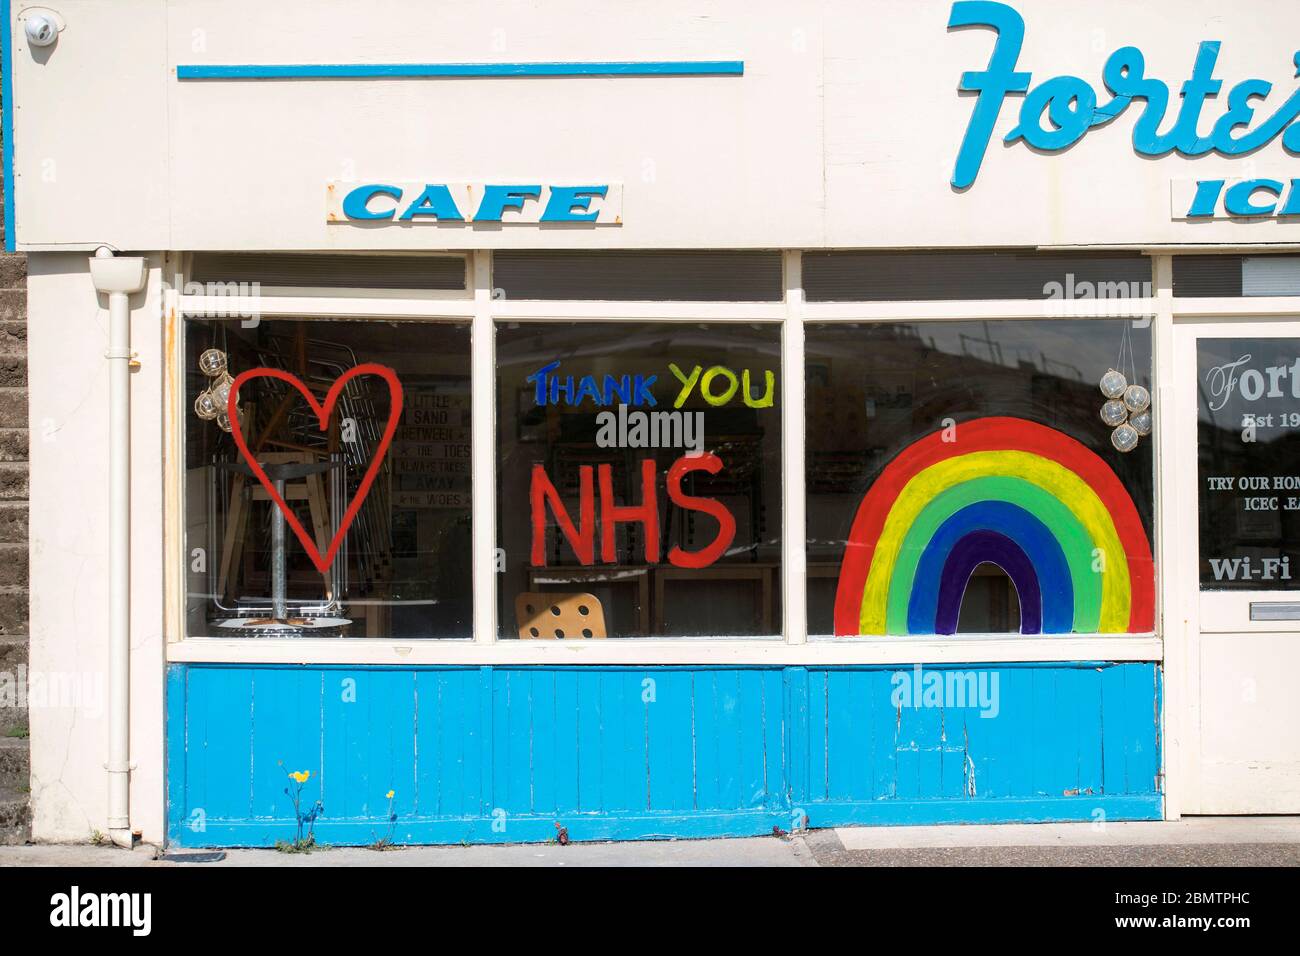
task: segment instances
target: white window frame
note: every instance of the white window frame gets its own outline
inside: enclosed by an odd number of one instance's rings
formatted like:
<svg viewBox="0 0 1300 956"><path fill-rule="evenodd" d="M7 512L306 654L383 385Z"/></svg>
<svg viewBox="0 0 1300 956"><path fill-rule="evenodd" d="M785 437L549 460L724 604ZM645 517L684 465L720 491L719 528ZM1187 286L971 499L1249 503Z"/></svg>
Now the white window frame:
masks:
<svg viewBox="0 0 1300 956"><path fill-rule="evenodd" d="M865 303L807 303L803 293L801 252L783 251L783 301L751 303L494 300L490 251L470 253L468 292L410 297L341 294L240 297L185 296L170 290L163 299L168 363L165 379L165 535L167 661L186 662L393 665L725 665L792 666L1073 661L1161 661L1165 657L1160 625L1153 634L1042 636L998 635L848 637L809 641L806 622L804 329L807 322L944 321L1047 318L1042 301L961 301ZM473 635L464 639L266 639L189 637L185 635L184 466L185 383L182 332L184 317L234 308L257 315L464 321L471 330ZM528 641L498 639L496 579L496 443L494 327L498 321L572 321L576 320L771 323L782 325L782 633L780 638L708 639L662 638L592 641ZM1110 301L1107 306L1140 314L1155 312L1155 382L1160 385L1167 348L1162 331L1171 317L1167 288L1155 299ZM165 269L171 290L182 289L187 256L168 255ZM1156 470L1159 477L1162 448L1157 414ZM1162 566L1157 547L1157 589ZM1155 543L1161 539L1158 507Z"/></svg>
<svg viewBox="0 0 1300 956"><path fill-rule="evenodd" d="M1184 538L1179 533L1179 525L1197 521L1199 502L1181 497L1174 467L1157 469L1158 521L1164 521L1165 533L1158 536L1160 547L1157 557L1159 600L1168 611L1160 631L1166 638L1163 659L1163 759L1165 774L1165 818L1177 821L1199 778L1198 753L1194 742L1187 743L1199 724L1201 665L1196 650L1200 643L1190 639L1194 617L1185 608L1200 597L1199 554L1192 548L1196 537ZM1157 306L1156 326L1158 355L1155 401L1168 408L1175 400L1174 322L1223 321L1225 333L1257 321L1300 317L1300 296L1173 297L1173 256L1187 249L1148 249L1155 263ZM1196 461L1197 449L1177 448L1175 427L1159 430L1158 452L1166 462ZM1257 254L1261 247L1223 248L1209 250L1220 254Z"/></svg>

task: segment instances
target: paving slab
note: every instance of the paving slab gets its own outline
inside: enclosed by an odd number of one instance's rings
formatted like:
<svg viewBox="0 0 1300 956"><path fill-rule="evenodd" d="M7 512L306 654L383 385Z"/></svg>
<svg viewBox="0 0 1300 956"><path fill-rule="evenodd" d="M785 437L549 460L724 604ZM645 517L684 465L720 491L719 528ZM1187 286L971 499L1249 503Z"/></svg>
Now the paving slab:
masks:
<svg viewBox="0 0 1300 956"><path fill-rule="evenodd" d="M259 849L230 849L219 862L184 862L188 851L177 851L160 860L158 849L146 845L129 852L112 847L53 845L0 847L0 867L45 866L108 867L132 866L259 867L600 867L1010 866L1300 866L1300 817L1242 817L1238 818L1194 818L1166 823L1062 824L918 827L860 827L817 830L791 838L764 837L739 839L644 841L640 842L412 847L380 852L363 848L322 849L298 855Z"/></svg>
<svg viewBox="0 0 1300 956"><path fill-rule="evenodd" d="M157 849L143 846L131 852L111 847L49 845L0 848L0 866L118 866L289 867L499 867L610 867L633 866L666 867L795 867L816 864L803 841L764 837L747 839L625 842L617 843L530 844L479 846L410 847L381 851L359 848L318 849L308 853L285 853L274 850L252 849L228 849L223 860L213 863L182 863L186 850L167 855L172 859L155 859Z"/></svg>
<svg viewBox="0 0 1300 956"><path fill-rule="evenodd" d="M819 831L808 835L807 844L818 866L829 867L1157 867L1300 867L1300 844L1267 842L1183 844L1174 843L1129 845L1101 844L1090 846L1063 844L1056 845L1040 844L1012 846L989 844L937 847L846 848L834 831Z"/></svg>
<svg viewBox="0 0 1300 956"><path fill-rule="evenodd" d="M1038 846L1077 847L1255 843L1300 844L1300 817L1252 816L1248 817L1200 817L1164 822L1126 822L896 827L846 827L833 830L847 850L872 850L959 847Z"/></svg>

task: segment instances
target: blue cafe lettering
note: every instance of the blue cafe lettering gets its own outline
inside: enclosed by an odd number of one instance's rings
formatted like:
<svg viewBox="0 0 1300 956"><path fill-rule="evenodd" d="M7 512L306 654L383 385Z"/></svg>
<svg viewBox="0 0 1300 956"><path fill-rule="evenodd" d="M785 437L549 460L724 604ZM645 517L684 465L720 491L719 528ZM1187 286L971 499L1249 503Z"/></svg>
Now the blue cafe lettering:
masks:
<svg viewBox="0 0 1300 956"><path fill-rule="evenodd" d="M463 209L446 183L425 183L418 193L408 194L401 186L382 183L368 183L350 189L342 201L343 216L352 221L389 221L408 222L422 220L449 222L501 222L506 212L522 212L527 205L539 202L543 193L543 185L487 184L482 187L482 195L475 209ZM592 200L604 199L610 187L603 185L550 186L538 221L546 223L570 223L595 222L599 214L591 209Z"/></svg>
<svg viewBox="0 0 1300 956"><path fill-rule="evenodd" d="M1273 84L1262 79L1243 79L1229 90L1225 109L1204 136L1199 124L1207 100L1218 96L1224 83L1213 75L1221 44L1217 41L1201 41L1190 76L1181 86L1177 118L1165 132L1159 131L1171 102L1170 86L1162 80L1146 76L1144 54L1135 46L1120 47L1107 58L1101 74L1107 97L1082 78L1062 74L1032 85L1032 73L1017 69L1025 32L1024 20L1013 7L989 0L959 0L952 7L948 28L986 27L998 34L987 68L963 73L958 89L978 95L959 150L951 183L958 190L971 186L977 177L1003 103L1008 94L1024 93L1017 124L1003 139L1008 145L1020 142L1047 153L1068 149L1093 129L1111 123L1139 99L1145 104L1132 132L1133 147L1139 155L1157 157L1173 152L1192 158L1212 152L1235 157L1262 147L1280 135L1286 151L1300 154L1300 87L1295 90L1267 118L1257 121L1256 108L1272 91ZM1188 217L1213 215L1222 193L1228 215L1300 215L1300 181L1247 180L1224 190L1224 180L1200 181ZM1300 77L1300 51L1293 62Z"/></svg>

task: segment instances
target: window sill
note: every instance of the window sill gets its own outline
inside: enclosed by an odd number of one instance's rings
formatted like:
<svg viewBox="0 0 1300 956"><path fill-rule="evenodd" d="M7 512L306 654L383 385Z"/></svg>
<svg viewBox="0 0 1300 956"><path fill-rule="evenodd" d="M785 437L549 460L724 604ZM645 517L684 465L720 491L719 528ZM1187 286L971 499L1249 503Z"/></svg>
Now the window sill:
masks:
<svg viewBox="0 0 1300 956"><path fill-rule="evenodd" d="M482 644L467 640L397 641L366 639L305 640L267 640L194 638L168 644L167 659L172 663L431 666L622 665L815 666L1076 661L1162 661L1163 642L1155 635L1024 637L1011 635L950 638L816 638L805 644L789 644L778 640L653 639L614 639L583 641L506 641Z"/></svg>

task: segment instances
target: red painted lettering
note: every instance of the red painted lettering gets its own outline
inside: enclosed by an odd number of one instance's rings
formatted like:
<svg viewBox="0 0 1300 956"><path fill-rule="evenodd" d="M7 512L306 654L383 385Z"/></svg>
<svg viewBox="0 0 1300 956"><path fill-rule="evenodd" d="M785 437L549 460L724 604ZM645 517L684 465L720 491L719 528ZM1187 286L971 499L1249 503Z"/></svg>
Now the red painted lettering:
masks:
<svg viewBox="0 0 1300 956"><path fill-rule="evenodd" d="M715 499L686 495L682 489L682 479L688 472L703 470L716 475L723 467L722 460L712 453L707 452L699 456L679 458L670 468L667 479L668 496L673 503L682 508L699 511L712 516L719 523L719 531L713 542L698 551L690 552L676 546L669 550L668 559L674 566L693 569L707 567L719 559L734 540L736 532L735 518L727 507Z"/></svg>
<svg viewBox="0 0 1300 956"><path fill-rule="evenodd" d="M643 528L645 563L654 564L659 562L659 521L656 488L655 461L647 458L640 462L642 501L640 505L615 506L612 484L612 466L608 464L598 465L601 505L601 556L604 563L616 563L615 531L618 523L641 523Z"/></svg>
<svg viewBox="0 0 1300 956"><path fill-rule="evenodd" d="M593 468L589 465L579 466L580 493L579 514L580 528L576 528L563 503L558 491L548 477L542 464L533 464L530 489L532 534L531 562L533 566L541 567L546 565L545 508L549 503L557 525L583 565L594 564L595 505L593 483Z"/></svg>

